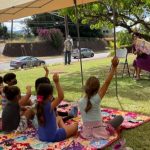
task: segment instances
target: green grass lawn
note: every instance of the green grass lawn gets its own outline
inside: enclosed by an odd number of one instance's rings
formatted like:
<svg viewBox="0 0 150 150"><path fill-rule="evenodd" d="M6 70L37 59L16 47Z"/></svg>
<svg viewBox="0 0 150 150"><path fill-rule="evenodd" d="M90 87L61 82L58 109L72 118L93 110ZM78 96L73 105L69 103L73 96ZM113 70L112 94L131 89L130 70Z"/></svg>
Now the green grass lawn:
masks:
<svg viewBox="0 0 150 150"><path fill-rule="evenodd" d="M115 88L115 78L111 83L107 93L102 101L101 105L104 107L111 107L121 109L122 106L124 110L137 112L145 114L150 116L150 80L147 74L142 76L144 80L136 81L126 75L122 78L118 70L118 91L119 103L116 97ZM54 72L55 71L60 71L65 72L60 74L60 81L63 87L65 95L65 99L72 101L76 101L80 98L83 93L81 86L80 67L79 61L67 66L61 64L51 65L48 67L50 71ZM127 140L127 146L131 146L135 150L150 150L150 137L149 139L150 131L150 123L146 123L138 128L128 130L124 130L120 135ZM103 83L109 71L110 62L111 58L107 58L103 59L99 59L87 61L83 61L84 82L89 76L93 75L99 77L101 85ZM44 76L44 72L43 68L39 67L39 68L28 69L28 70L15 71L18 81L18 85L21 89L22 92L25 92L25 86L29 84L33 86L35 81L38 77ZM132 63L134 56L129 56L129 64L133 64ZM52 79L52 74L50 74L50 79ZM32 89L34 95L34 86ZM121 106L119 104L120 101ZM118 67L121 68L122 66Z"/></svg>

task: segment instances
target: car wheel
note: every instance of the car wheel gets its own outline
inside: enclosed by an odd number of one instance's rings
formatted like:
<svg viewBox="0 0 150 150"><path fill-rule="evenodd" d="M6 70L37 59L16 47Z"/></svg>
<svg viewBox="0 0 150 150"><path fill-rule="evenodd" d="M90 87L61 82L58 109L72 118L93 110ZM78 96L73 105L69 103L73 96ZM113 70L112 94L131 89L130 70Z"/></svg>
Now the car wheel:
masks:
<svg viewBox="0 0 150 150"><path fill-rule="evenodd" d="M41 62L40 65L41 66L45 65L45 63L43 62Z"/></svg>
<svg viewBox="0 0 150 150"><path fill-rule="evenodd" d="M21 67L22 69L27 68L27 65L25 64L24 63Z"/></svg>
<svg viewBox="0 0 150 150"><path fill-rule="evenodd" d="M92 52L91 57L94 57L94 54Z"/></svg>

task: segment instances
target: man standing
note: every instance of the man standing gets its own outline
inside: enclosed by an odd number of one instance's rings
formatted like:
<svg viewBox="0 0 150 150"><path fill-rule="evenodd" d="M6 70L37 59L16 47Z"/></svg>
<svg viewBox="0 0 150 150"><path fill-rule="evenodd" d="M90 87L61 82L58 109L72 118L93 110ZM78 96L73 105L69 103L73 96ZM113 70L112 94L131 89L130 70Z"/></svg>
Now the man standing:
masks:
<svg viewBox="0 0 150 150"><path fill-rule="evenodd" d="M68 35L68 36L64 43L64 47L65 61L65 65L68 64L70 64L71 60L71 53L73 45L73 41L70 35Z"/></svg>

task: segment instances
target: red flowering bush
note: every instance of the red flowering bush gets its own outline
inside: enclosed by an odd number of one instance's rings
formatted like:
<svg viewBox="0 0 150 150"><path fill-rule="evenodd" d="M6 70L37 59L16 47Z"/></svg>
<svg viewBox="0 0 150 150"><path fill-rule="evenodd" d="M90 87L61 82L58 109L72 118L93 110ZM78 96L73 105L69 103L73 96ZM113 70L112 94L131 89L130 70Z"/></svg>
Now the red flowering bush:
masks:
<svg viewBox="0 0 150 150"><path fill-rule="evenodd" d="M44 40L48 41L52 44L54 48L58 49L62 48L64 39L63 36L62 32L58 29L54 28L50 29L37 29L38 36Z"/></svg>

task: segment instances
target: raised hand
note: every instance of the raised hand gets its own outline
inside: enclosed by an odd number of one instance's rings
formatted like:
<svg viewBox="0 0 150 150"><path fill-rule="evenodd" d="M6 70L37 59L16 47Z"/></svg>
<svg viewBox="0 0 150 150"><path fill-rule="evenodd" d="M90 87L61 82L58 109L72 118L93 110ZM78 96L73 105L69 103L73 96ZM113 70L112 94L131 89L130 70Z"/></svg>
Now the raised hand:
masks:
<svg viewBox="0 0 150 150"><path fill-rule="evenodd" d="M115 56L112 60L112 67L115 68L118 66L119 62L118 58L116 57Z"/></svg>
<svg viewBox="0 0 150 150"><path fill-rule="evenodd" d="M28 85L26 87L26 92L27 94L31 94L31 87L32 86Z"/></svg>
<svg viewBox="0 0 150 150"><path fill-rule="evenodd" d="M43 66L43 67L45 71L45 77L48 77L49 72L49 68L48 70L47 66Z"/></svg>
<svg viewBox="0 0 150 150"><path fill-rule="evenodd" d="M56 72L53 76L53 81L56 83L60 82L59 81L59 76Z"/></svg>

